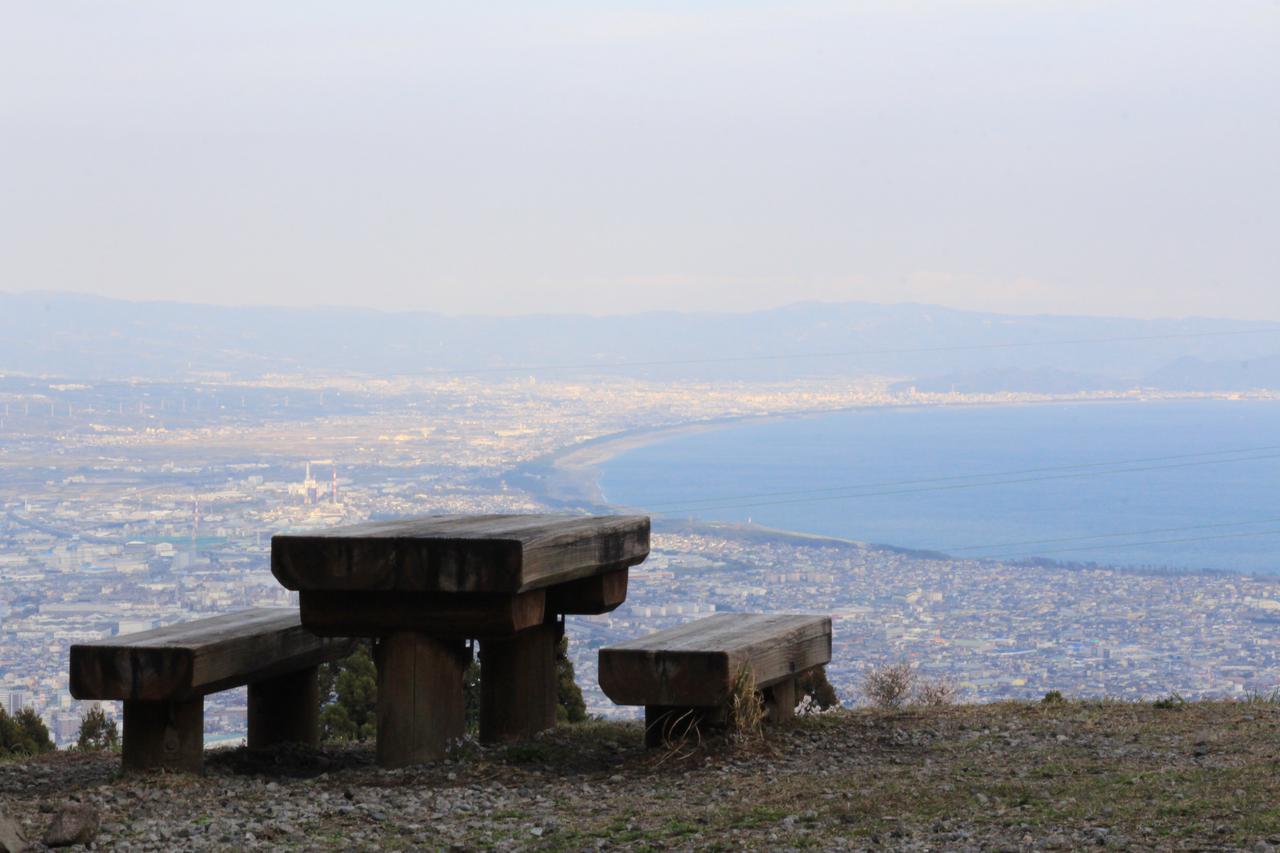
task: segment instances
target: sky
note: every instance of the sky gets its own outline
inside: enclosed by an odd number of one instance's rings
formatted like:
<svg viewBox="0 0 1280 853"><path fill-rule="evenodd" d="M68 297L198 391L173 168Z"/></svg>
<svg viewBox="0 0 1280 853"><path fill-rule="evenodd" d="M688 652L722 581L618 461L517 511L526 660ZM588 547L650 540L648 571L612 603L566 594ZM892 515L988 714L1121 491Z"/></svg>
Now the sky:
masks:
<svg viewBox="0 0 1280 853"><path fill-rule="evenodd" d="M859 2L620 2L459 3L220 0L216 2L0 2L0 291L62 290L116 297L232 304L345 305L452 313L626 313L658 309L749 311L805 300L915 301L1002 312L1280 318L1280 2L978 0Z"/></svg>

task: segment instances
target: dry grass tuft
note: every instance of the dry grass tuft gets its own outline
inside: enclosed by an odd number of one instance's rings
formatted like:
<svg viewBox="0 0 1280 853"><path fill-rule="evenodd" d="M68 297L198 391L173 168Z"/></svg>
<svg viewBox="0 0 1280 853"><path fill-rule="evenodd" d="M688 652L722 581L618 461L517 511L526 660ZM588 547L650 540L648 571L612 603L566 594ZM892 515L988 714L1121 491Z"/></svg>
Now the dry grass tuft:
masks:
<svg viewBox="0 0 1280 853"><path fill-rule="evenodd" d="M914 704L930 707L937 707L955 704L959 694L959 689L955 682L944 677L933 679L918 679L914 692Z"/></svg>
<svg viewBox="0 0 1280 853"><path fill-rule="evenodd" d="M739 746L763 742L763 724L766 714L765 704L756 684L754 673L750 668L745 666L740 668L735 678L729 702L727 725L729 742Z"/></svg>
<svg viewBox="0 0 1280 853"><path fill-rule="evenodd" d="M662 740L657 759L653 764L654 769L668 762L681 762L693 756L701 749L703 741L698 714L694 709L688 709L671 718L663 717L649 725L663 727Z"/></svg>

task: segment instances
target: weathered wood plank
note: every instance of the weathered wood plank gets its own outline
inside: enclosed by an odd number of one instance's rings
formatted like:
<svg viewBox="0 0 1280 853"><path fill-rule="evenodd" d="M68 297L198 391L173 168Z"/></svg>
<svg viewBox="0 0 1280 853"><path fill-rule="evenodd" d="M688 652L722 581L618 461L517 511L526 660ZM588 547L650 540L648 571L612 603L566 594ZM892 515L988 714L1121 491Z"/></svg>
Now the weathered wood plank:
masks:
<svg viewBox="0 0 1280 853"><path fill-rule="evenodd" d="M733 614L716 615L601 650L599 656L599 682L606 695L618 704L679 707L721 705L728 700L736 674L745 666L750 669L760 690L816 666L828 663L831 657L831 619L824 616Z"/></svg>
<svg viewBox="0 0 1280 853"><path fill-rule="evenodd" d="M625 602L628 583L628 570L619 570L564 583L547 589L547 609L549 613L560 614L594 615L610 612Z"/></svg>
<svg viewBox="0 0 1280 853"><path fill-rule="evenodd" d="M463 675L468 658L460 643L443 641L420 633L399 632L385 638L377 645L377 733L376 754L379 765L385 768L395 768L442 758L464 735L466 727Z"/></svg>
<svg viewBox="0 0 1280 853"><path fill-rule="evenodd" d="M627 568L644 560L649 550L649 518L642 516L483 515L479 516L438 516L354 525L295 535L279 535L272 538L272 573L285 587L296 590L515 593Z"/></svg>
<svg viewBox="0 0 1280 853"><path fill-rule="evenodd" d="M416 631L449 638L478 638L508 635L542 623L546 613L546 590L538 589L513 595L469 594L303 591L299 593L301 618L305 627L322 636L361 636L378 637L397 631Z"/></svg>
<svg viewBox="0 0 1280 853"><path fill-rule="evenodd" d="M560 635L560 626L553 622L528 629L508 638L480 640L481 681L480 740L486 743L505 742L526 739L555 726L558 684L556 664L556 648Z"/></svg>
<svg viewBox="0 0 1280 853"><path fill-rule="evenodd" d="M350 653L351 640L321 638L304 628L296 611L286 608L258 608L72 646L70 656L70 691L77 699L119 699L135 701L184 700L314 666Z"/></svg>
<svg viewBox="0 0 1280 853"><path fill-rule="evenodd" d="M197 698L177 702L125 701L122 740L122 766L127 771L166 769L199 774L203 768L203 698Z"/></svg>

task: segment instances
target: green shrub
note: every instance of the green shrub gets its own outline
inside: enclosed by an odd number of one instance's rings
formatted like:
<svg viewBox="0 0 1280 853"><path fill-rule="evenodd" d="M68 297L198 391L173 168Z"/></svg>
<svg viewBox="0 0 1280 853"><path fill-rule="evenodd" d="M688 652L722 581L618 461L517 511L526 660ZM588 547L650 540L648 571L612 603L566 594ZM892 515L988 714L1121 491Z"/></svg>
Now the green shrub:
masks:
<svg viewBox="0 0 1280 853"><path fill-rule="evenodd" d="M51 751L55 749L47 728L39 716L30 708L24 708L14 715L9 714L0 705L0 757L23 757Z"/></svg>
<svg viewBox="0 0 1280 853"><path fill-rule="evenodd" d="M827 678L825 666L817 666L803 673L797 678L797 700L807 696L811 697L811 704L819 710L826 710L840 705L840 701L833 686Z"/></svg>
<svg viewBox="0 0 1280 853"><path fill-rule="evenodd" d="M323 741L367 741L376 738L376 713L377 671L370 642L362 642L351 655L338 661L323 665L320 670L321 736ZM587 720L586 706L581 692L575 681L575 672L567 654L568 640L562 636L556 651L557 683L557 722L578 723ZM464 672L464 690L467 730L474 735L479 729L481 662L477 659L472 661Z"/></svg>
<svg viewBox="0 0 1280 853"><path fill-rule="evenodd" d="M377 676L370 643L362 641L350 656L321 667L320 689L322 706L320 714L321 738L326 741L366 741L376 737L376 708Z"/></svg>
<svg viewBox="0 0 1280 853"><path fill-rule="evenodd" d="M97 706L82 718L78 734L76 747L78 751L89 752L113 750L119 746L119 733L115 721L108 719L101 708Z"/></svg>
<svg viewBox="0 0 1280 853"><path fill-rule="evenodd" d="M568 636L562 636L557 647L556 661L558 685L557 694L557 721L561 723L580 723L587 719L586 706L580 689L576 683L574 668L568 657Z"/></svg>

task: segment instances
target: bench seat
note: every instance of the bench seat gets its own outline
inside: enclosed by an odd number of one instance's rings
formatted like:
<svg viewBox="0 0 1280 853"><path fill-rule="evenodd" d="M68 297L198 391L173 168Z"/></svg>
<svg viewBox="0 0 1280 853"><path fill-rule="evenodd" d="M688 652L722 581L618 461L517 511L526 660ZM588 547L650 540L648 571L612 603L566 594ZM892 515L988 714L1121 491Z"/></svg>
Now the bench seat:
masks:
<svg viewBox="0 0 1280 853"><path fill-rule="evenodd" d="M602 691L617 704L646 706L647 740L653 746L668 734L660 721L695 718L713 723L722 718L740 672L746 671L763 694L771 720L791 717L796 703L795 684L798 675L831 661L831 618L824 616L777 614L721 613L599 651L599 678Z"/></svg>
<svg viewBox="0 0 1280 853"><path fill-rule="evenodd" d="M70 654L70 692L80 700L124 700L123 763L126 769L161 767L199 772L202 766L203 738L203 696L248 684L248 746L256 749L285 741L318 742L318 665L350 654L354 644L347 638L320 638L303 628L296 610L285 608L256 608L72 646Z"/></svg>

